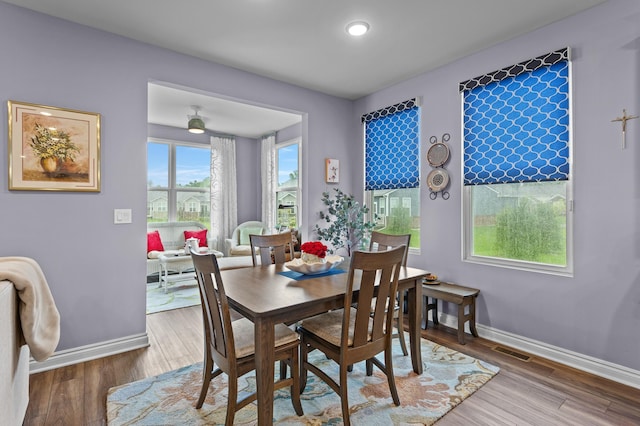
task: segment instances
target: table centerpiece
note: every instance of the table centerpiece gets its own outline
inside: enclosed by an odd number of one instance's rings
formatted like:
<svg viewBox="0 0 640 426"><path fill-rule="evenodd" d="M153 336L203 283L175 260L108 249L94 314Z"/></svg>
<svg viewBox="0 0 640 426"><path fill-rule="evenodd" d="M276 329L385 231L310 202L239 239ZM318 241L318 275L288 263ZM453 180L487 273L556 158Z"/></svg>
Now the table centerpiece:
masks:
<svg viewBox="0 0 640 426"><path fill-rule="evenodd" d="M285 263L286 267L294 271L307 275L311 275L324 273L343 262L343 258L340 256L331 255L327 256L327 246L318 241L304 242L300 247L302 253L300 258Z"/></svg>

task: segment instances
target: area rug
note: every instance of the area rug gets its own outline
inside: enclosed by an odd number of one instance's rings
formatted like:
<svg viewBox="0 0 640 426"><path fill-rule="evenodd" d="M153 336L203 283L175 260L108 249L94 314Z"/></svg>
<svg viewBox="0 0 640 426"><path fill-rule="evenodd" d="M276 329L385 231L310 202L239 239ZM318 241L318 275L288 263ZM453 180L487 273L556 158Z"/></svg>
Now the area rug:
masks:
<svg viewBox="0 0 640 426"><path fill-rule="evenodd" d="M410 424L431 425L495 376L500 368L424 339L421 340L424 371L422 375L416 375L412 370L410 356L403 356L396 339L394 339L394 371L401 405L397 407L393 404L385 376L375 366L373 376L365 376L365 363L356 364L348 376L349 401L351 422L355 425L405 425ZM227 376L222 374L213 380L203 407L199 411L193 407L200 391L202 376L202 364L194 364L153 377L110 389L107 398L107 421L109 426L135 425L224 425L227 402ZM288 387L274 393L274 425L342 425L340 398L325 383L310 373L306 387L301 396L304 416L298 418L293 408ZM235 424L252 425L257 423L256 403L247 406L236 413ZM308 355L311 361L337 377L338 367L317 350ZM239 380L239 392L253 392L255 388L255 376L250 372Z"/></svg>
<svg viewBox="0 0 640 426"><path fill-rule="evenodd" d="M192 281L187 281L171 284L167 289L165 294L163 287L158 287L158 283L147 283L147 304L146 313L150 314L180 308L192 306L200 304L200 299L198 286L195 279Z"/></svg>

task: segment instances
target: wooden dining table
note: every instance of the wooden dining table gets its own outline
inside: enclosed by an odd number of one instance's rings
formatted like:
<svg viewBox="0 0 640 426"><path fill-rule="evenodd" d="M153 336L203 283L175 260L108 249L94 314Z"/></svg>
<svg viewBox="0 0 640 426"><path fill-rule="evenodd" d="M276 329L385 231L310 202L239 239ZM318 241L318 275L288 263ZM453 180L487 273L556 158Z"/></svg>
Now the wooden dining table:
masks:
<svg viewBox="0 0 640 426"><path fill-rule="evenodd" d="M273 423L274 369L274 324L279 323L292 323L317 314L343 307L344 297L346 290L348 273L325 274L299 280L283 275L289 271L284 265L269 265L220 271L229 303L235 310L254 323L255 331L256 382L257 392L257 412L259 425L269 425ZM399 289L407 290L410 348L413 369L418 375L423 372L420 339L420 327L422 306L422 279L430 273L425 270L402 266L399 279Z"/></svg>

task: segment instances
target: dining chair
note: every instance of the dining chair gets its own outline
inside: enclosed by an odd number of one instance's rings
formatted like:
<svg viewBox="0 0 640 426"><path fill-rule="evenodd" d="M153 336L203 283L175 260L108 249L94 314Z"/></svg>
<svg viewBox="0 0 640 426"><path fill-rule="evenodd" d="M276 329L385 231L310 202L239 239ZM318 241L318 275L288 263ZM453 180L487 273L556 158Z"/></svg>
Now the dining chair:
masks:
<svg viewBox="0 0 640 426"><path fill-rule="evenodd" d="M259 265L282 264L292 258L294 252L293 235L290 230L285 232L277 234L260 235L254 234L249 235L250 244L252 256L253 266L258 266L258 256L260 261ZM285 378L287 369L285 364L281 361L280 368L280 379ZM286 257L289 253L289 259Z"/></svg>
<svg viewBox="0 0 640 426"><path fill-rule="evenodd" d="M307 380L307 372L310 371L328 384L340 397L344 425L350 425L347 383L348 366L366 360L367 367L375 365L386 375L394 404L398 406L400 402L394 378L392 360L392 333L393 311L388 309L396 299L399 275L405 248L399 247L388 251L374 252L353 251L348 273L346 292L344 298L344 308L331 311L303 320L298 329L301 336L300 359L301 364L300 389L304 390ZM339 381L337 382L317 366L309 362L308 353L315 349L320 350L330 359L339 364ZM384 351L384 363L374 357ZM370 307L375 300L375 308L371 316Z"/></svg>
<svg viewBox="0 0 640 426"><path fill-rule="evenodd" d="M280 234L260 235L253 234L249 235L252 257L254 266L257 266L257 259L259 256L261 265L276 264L282 264L291 259L294 252L294 245L291 230Z"/></svg>
<svg viewBox="0 0 640 426"><path fill-rule="evenodd" d="M195 405L197 409L202 407L208 391L211 380L223 373L228 375L228 398L225 425L232 425L236 412L257 399L257 393L251 393L238 401L238 378L256 368L254 340L254 324L245 317L231 322L229 305L215 254L200 254L190 251L200 292L203 317L205 342L205 354L202 386L199 397ZM299 354L299 335L283 324L276 324L275 329L275 360L285 362L291 370L291 379L282 378L274 383L275 390L290 386L292 404L297 415L304 415L300 401Z"/></svg>
<svg viewBox="0 0 640 426"><path fill-rule="evenodd" d="M402 266L406 266L407 262L411 234L392 235L382 233L372 230L369 249L371 251L382 251L401 246L405 246L404 254L402 262ZM396 319L396 324L397 334L394 334L393 337L398 337L404 357L408 355L408 351L404 334L403 319L405 292L401 291L398 293L397 304L394 309L394 319Z"/></svg>

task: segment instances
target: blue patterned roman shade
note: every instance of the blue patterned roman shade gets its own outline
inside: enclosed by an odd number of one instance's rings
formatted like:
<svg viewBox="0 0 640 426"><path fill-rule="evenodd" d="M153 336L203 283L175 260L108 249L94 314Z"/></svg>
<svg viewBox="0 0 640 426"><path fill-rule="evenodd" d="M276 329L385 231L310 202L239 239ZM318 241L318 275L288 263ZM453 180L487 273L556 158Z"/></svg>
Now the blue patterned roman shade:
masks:
<svg viewBox="0 0 640 426"><path fill-rule="evenodd" d="M398 104L363 115L362 120L365 124L365 190L397 189L402 188L415 188L419 186L419 108L417 99L411 99Z"/></svg>
<svg viewBox="0 0 640 426"><path fill-rule="evenodd" d="M569 176L569 50L566 48L460 83L463 100L463 117L464 185L567 180Z"/></svg>

